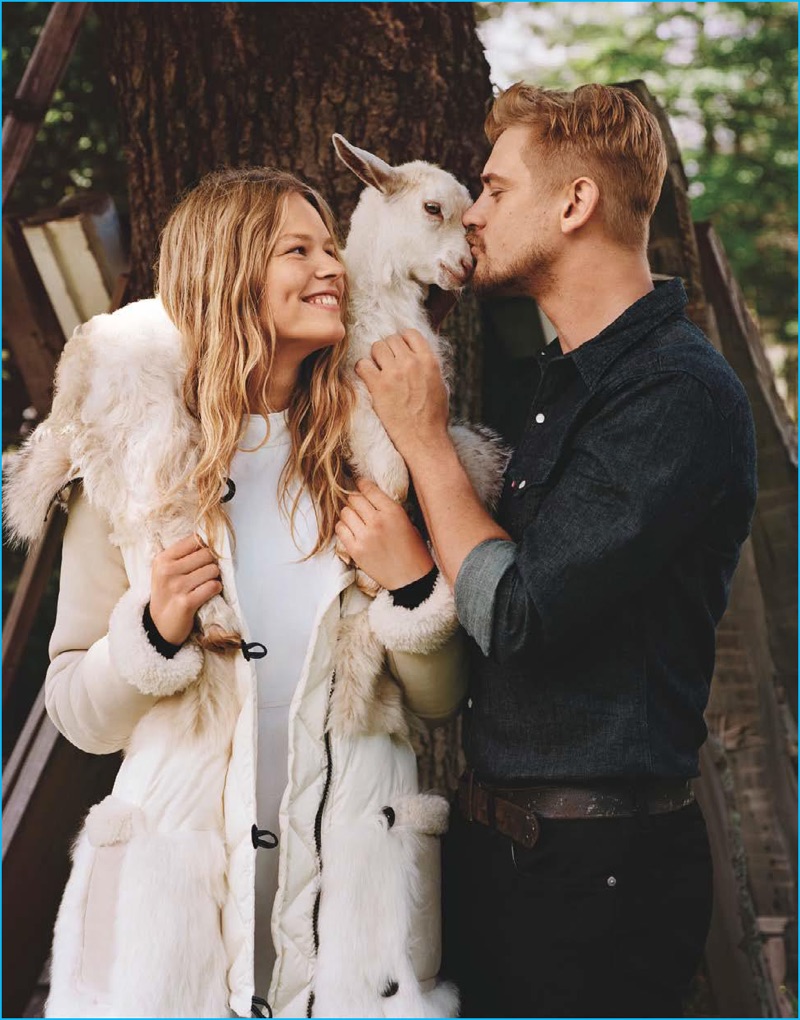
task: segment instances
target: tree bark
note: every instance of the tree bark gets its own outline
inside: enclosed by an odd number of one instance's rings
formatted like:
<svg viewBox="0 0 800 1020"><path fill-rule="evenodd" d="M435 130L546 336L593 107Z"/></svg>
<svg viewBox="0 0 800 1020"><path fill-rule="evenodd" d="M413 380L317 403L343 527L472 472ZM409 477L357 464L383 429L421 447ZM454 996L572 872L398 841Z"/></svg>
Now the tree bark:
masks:
<svg viewBox="0 0 800 1020"><path fill-rule="evenodd" d="M131 253L130 298L150 295L157 237L177 196L209 171L223 164L271 164L296 172L320 190L345 228L362 186L336 159L330 139L336 131L394 164L420 158L441 164L475 191L488 150L482 126L491 91L488 66L476 33L472 3L205 3L108 3L96 6L107 41L107 65L120 110L121 130L130 169ZM453 413L474 420L481 415L482 353L478 307L470 296L451 314L445 329L453 343L455 366ZM458 768L458 741L455 726L418 742L422 784L442 789L452 785Z"/></svg>
<svg viewBox="0 0 800 1020"><path fill-rule="evenodd" d="M342 220L350 215L362 185L336 160L329 137L336 130L394 163L421 157L441 164L475 186L487 151L482 129L485 106L491 95L487 66L475 30L471 4L417 3L387 4L106 3L97 8L108 42L108 71L117 96L130 175L132 234L132 294L140 297L150 292L152 259L158 233L177 195L219 164L273 164L299 173L321 190Z"/></svg>

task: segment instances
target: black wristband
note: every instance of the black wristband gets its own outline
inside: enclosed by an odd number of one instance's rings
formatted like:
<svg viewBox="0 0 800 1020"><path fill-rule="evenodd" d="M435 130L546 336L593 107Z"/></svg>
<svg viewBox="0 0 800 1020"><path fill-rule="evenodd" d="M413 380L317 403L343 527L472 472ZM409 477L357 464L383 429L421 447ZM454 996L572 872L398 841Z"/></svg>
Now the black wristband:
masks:
<svg viewBox="0 0 800 1020"><path fill-rule="evenodd" d="M415 609L420 605L431 595L438 576L438 569L435 565L429 573L413 582L398 589L389 591L394 605L409 609Z"/></svg>
<svg viewBox="0 0 800 1020"><path fill-rule="evenodd" d="M144 609L142 622L145 632L150 643L161 656L167 659L172 659L180 650L182 646L173 644L165 640L159 632L152 618L150 610L150 603L148 602Z"/></svg>

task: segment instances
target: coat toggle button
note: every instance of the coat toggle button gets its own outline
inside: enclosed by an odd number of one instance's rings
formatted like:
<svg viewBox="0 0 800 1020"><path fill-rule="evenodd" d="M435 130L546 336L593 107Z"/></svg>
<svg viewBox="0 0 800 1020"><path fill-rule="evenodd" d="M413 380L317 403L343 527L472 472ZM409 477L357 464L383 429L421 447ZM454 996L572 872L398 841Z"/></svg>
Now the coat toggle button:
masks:
<svg viewBox="0 0 800 1020"><path fill-rule="evenodd" d="M247 661L264 658L268 654L266 646L262 643L258 642L246 642L242 639L241 644L241 650L244 657Z"/></svg>

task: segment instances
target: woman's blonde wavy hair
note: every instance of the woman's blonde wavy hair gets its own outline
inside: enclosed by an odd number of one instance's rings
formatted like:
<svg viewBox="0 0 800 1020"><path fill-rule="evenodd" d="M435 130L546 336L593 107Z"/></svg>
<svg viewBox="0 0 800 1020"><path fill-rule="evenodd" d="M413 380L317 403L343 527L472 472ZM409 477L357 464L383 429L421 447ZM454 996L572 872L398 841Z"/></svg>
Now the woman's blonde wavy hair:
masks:
<svg viewBox="0 0 800 1020"><path fill-rule="evenodd" d="M183 393L185 405L198 422L201 435L199 457L187 480L198 491L198 526L203 528L212 548L229 520L220 501L232 460L241 439L246 414L270 412L268 393L277 340L265 294L266 270L285 220L289 195L299 194L317 210L335 242L336 258L340 257L333 214L319 193L291 174L268 167L229 168L209 174L175 206L161 235L156 288L170 318L182 335L187 364ZM303 485L310 495L317 516L318 539L309 557L333 541L336 519L345 499L348 478L347 435L354 389L343 372L346 341L316 351L304 360L287 412L291 451L281 478L279 497L292 525ZM289 509L289 493L294 486L296 494ZM342 312L346 322L346 286Z"/></svg>

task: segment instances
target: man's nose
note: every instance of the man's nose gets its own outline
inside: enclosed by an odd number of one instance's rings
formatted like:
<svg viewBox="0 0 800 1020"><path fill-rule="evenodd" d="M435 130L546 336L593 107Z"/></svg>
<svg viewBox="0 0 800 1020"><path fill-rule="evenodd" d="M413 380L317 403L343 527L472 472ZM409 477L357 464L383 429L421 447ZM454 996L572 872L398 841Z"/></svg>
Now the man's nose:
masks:
<svg viewBox="0 0 800 1020"><path fill-rule="evenodd" d="M478 201L476 201L466 210L462 217L462 225L468 230L472 227L476 227L481 224L481 220L477 211Z"/></svg>

